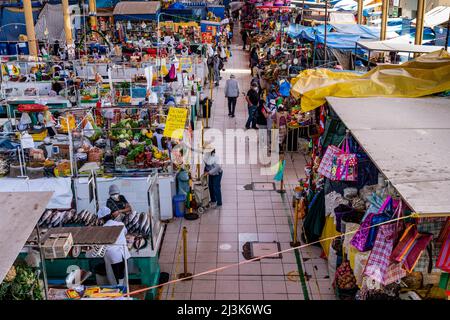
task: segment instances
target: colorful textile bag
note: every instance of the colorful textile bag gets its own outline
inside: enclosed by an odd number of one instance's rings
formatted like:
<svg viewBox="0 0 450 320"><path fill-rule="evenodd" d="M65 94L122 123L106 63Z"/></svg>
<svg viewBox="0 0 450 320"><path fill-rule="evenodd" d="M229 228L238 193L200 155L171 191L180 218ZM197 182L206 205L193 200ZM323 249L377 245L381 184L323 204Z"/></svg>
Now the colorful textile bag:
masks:
<svg viewBox="0 0 450 320"><path fill-rule="evenodd" d="M377 228L373 228L370 230L378 229L375 241L363 274L386 286L403 278L407 274L398 262L391 263L390 256L394 248L394 244L397 239L397 235L400 227L400 222L398 221L382 225ZM395 211L392 215L392 219L400 217L403 213L403 208L401 200L397 206ZM389 195L382 206L384 213L389 204L393 202L392 198ZM382 223L377 221L376 221L376 223ZM379 217L380 215L374 217Z"/></svg>
<svg viewBox="0 0 450 320"><path fill-rule="evenodd" d="M432 240L433 236L432 234L419 233L416 237L416 238L412 246L409 250L404 261L403 262L403 266L408 272L412 272L420 258L423 252L426 248L431 240Z"/></svg>
<svg viewBox="0 0 450 320"><path fill-rule="evenodd" d="M388 204L392 201L389 195L385 200L383 204L377 213L370 213L362 222L360 227L350 242L355 248L362 252L367 251L371 249L373 245L371 245L370 237L373 237L375 240L376 233L370 231L377 227L371 228L372 222L373 217L383 212ZM372 244L375 242L373 240Z"/></svg>
<svg viewBox="0 0 450 320"><path fill-rule="evenodd" d="M387 221L391 220L392 216L392 215L389 214L389 210L391 210L392 204L392 199L389 195L376 215L372 217L370 225L375 226ZM378 227L373 227L369 229L369 234L366 246L369 248L373 247L375 242L378 230Z"/></svg>
<svg viewBox="0 0 450 320"><path fill-rule="evenodd" d="M396 263L392 264L389 258L394 246L394 242L396 237L396 226L394 222L389 224L381 225L378 231L375 243L371 252L363 274L369 277L384 285L387 285L396 281L407 275L406 272L402 269L400 264Z"/></svg>
<svg viewBox="0 0 450 320"><path fill-rule="evenodd" d="M436 267L446 272L450 272L450 234L447 234L447 238L444 242L443 244L436 263Z"/></svg>
<svg viewBox="0 0 450 320"><path fill-rule="evenodd" d="M362 223L359 228L350 242L352 246L359 250L358 251L362 252L370 250L370 248L366 247L366 244L368 239L370 228L371 219L376 214L370 213Z"/></svg>
<svg viewBox="0 0 450 320"><path fill-rule="evenodd" d="M414 243L414 241L418 233L416 226L417 225L411 225L406 228L398 243L392 252L391 256L390 257L391 260L397 262L402 262L406 255Z"/></svg>
<svg viewBox="0 0 450 320"><path fill-rule="evenodd" d="M444 242L447 238L447 241L450 234L450 217L448 217L443 227L442 228L437 240L435 241L439 243L444 243Z"/></svg>
<svg viewBox="0 0 450 320"><path fill-rule="evenodd" d="M350 153L349 143L348 142L348 138L346 138L341 149L340 153L333 158L332 166L331 168L332 180L343 181L357 181L357 166L358 164L357 155L353 153Z"/></svg>
<svg viewBox="0 0 450 320"><path fill-rule="evenodd" d="M333 145L329 145L322 159L318 169L318 173L326 177L327 178L331 179L333 176L331 172L334 157L338 155L341 151L337 146Z"/></svg>

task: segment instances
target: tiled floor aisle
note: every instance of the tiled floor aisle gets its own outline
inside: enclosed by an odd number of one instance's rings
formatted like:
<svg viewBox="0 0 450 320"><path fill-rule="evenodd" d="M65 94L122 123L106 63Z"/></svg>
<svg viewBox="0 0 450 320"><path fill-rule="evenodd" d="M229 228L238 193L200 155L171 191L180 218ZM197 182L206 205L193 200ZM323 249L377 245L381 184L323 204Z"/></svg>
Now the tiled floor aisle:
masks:
<svg viewBox="0 0 450 320"><path fill-rule="evenodd" d="M260 165L223 165L224 171L222 182L223 208L207 211L196 222L178 218L168 224L160 256L161 271L170 273L172 281L182 270L181 241L182 226L186 226L188 231L188 242L189 272L196 273L243 261L242 246L246 241L280 241L282 250L290 248L292 217L291 201L292 197L291 188L303 174L305 161L303 155L297 154L288 157L285 174L288 192L284 197L274 191L245 191L242 186L255 182L272 182L273 176L260 175ZM179 282L165 287L161 299L174 300L204 299L211 300L242 299L259 300L290 299L294 300L315 299L333 299L329 281L326 261L320 258L321 248L309 247L301 250L298 260L293 251L283 254L282 259L264 259L260 262L254 262L239 266L235 266L223 271L198 277L190 281ZM214 101L210 123L211 128L223 130L229 128L244 128L247 112L244 97L239 97L235 118L229 118L223 91L226 79L230 76L227 71L223 76L220 86L214 89ZM241 90L248 91L250 76L248 68L248 54L243 52L241 46L232 45L233 56L225 67L235 74L240 83ZM303 291L299 276L291 280L286 275L301 270L308 275L306 283L307 293Z"/></svg>

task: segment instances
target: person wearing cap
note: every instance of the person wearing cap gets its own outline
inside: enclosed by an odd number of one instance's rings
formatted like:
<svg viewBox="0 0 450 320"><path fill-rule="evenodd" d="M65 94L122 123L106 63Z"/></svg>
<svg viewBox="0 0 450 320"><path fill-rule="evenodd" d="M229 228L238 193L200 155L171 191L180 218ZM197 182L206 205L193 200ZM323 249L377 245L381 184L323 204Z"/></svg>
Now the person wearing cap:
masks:
<svg viewBox="0 0 450 320"><path fill-rule="evenodd" d="M129 251L127 247L127 242L126 238L127 230L123 222L115 221L110 209L107 207L101 207L97 213L97 218L103 222L103 227L118 226L123 226L122 230L115 243L111 245L107 245L106 248L104 258L104 263L96 266L95 272L100 275L106 275L109 285L122 285L125 277L125 264L130 257Z"/></svg>
<svg viewBox="0 0 450 320"><path fill-rule="evenodd" d="M120 194L120 191L117 185L113 184L109 187L109 196L110 196L106 203L106 206L111 210L111 214L115 219L119 220L125 215L131 212L131 207L127 200L124 196Z"/></svg>
<svg viewBox="0 0 450 320"><path fill-rule="evenodd" d="M225 88L225 97L227 98L228 102L228 112L229 110L228 116L231 117L235 117L235 109L237 101L237 99L240 93L239 82L235 79L235 75L231 74L229 79L226 81Z"/></svg>
<svg viewBox="0 0 450 320"><path fill-rule="evenodd" d="M153 143L156 147L157 145L158 150L162 151L166 148L168 147L168 140L167 138L163 136L163 133L165 128L165 124L159 124L155 130L155 132L153 135Z"/></svg>
<svg viewBox="0 0 450 320"><path fill-rule="evenodd" d="M204 159L205 166L204 170L204 174L208 176L208 184L211 201L211 207L222 206L221 182L223 171L219 163L219 159L216 155L215 148L208 144L207 144L204 149L205 154Z"/></svg>
<svg viewBox="0 0 450 320"><path fill-rule="evenodd" d="M52 157L52 152L53 154L52 147L53 149L52 143L50 137L48 137L48 136L44 138L43 143L37 148L43 150L44 156L47 159Z"/></svg>

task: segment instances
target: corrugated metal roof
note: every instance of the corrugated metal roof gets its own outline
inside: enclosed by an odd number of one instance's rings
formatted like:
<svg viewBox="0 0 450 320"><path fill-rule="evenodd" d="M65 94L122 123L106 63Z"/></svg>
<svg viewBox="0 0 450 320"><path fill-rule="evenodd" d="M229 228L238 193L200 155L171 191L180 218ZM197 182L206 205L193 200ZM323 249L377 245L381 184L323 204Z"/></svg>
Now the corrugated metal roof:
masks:
<svg viewBox="0 0 450 320"><path fill-rule="evenodd" d="M123 1L118 3L115 7L113 11L113 15L139 15L156 14L160 8L160 1L150 1L146 2L142 1Z"/></svg>

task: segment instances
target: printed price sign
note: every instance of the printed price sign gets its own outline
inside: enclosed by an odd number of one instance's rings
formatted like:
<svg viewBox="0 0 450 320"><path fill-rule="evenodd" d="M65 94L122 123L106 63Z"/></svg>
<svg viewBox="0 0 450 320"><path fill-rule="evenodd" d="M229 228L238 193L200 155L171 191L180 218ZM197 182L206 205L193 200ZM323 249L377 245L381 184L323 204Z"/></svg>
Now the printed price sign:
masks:
<svg viewBox="0 0 450 320"><path fill-rule="evenodd" d="M191 58L180 58L180 69L181 71L186 70L184 71L191 72L192 70L192 62Z"/></svg>
<svg viewBox="0 0 450 320"><path fill-rule="evenodd" d="M169 110L168 117L166 122L165 129L163 134L165 137L178 139L182 139L186 121L188 109L184 108L178 108L170 107Z"/></svg>

